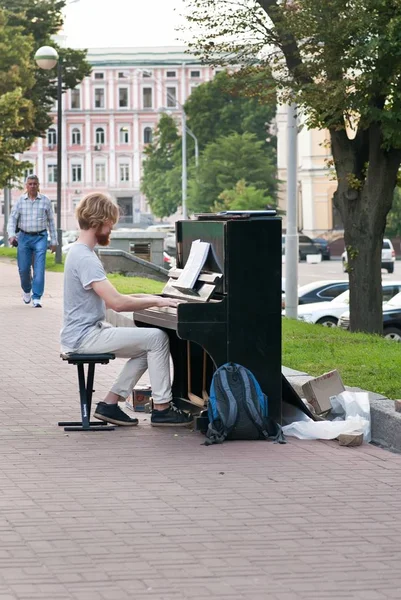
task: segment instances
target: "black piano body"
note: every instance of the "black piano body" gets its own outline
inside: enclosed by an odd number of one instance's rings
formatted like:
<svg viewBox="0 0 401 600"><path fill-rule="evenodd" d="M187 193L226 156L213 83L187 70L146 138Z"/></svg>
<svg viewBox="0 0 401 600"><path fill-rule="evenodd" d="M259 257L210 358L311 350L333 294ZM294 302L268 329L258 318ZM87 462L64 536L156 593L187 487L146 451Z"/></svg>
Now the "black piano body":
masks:
<svg viewBox="0 0 401 600"><path fill-rule="evenodd" d="M196 404L201 405L210 384L214 369L229 361L241 364L252 371L268 398L270 415L281 423L282 380L281 375L281 278L282 266L281 219L276 216L274 211L250 211L242 213L236 213L199 215L196 220L179 221L176 225L177 271L164 288L163 294L184 300L176 309L153 308L135 312L134 321L137 326L153 326L161 328L168 333L174 367L173 386L173 397L187 403L189 397L197 399ZM188 293L173 287L177 277L186 264L193 243L196 239L210 243L210 251L193 291Z"/></svg>

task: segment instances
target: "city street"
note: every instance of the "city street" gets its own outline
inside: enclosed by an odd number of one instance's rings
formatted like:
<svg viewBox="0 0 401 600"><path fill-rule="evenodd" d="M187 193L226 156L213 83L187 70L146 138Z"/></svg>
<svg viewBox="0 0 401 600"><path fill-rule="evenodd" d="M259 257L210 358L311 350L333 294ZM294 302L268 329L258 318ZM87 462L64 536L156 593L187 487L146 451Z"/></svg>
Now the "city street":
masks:
<svg viewBox="0 0 401 600"><path fill-rule="evenodd" d="M326 280L347 279L349 274L343 272L341 260L337 258L328 261L324 261L318 264L309 264L304 261L298 262L298 285L303 285L315 281L328 279ZM382 269L382 281L398 281L401 277L401 263L396 261L393 274L388 274L386 270ZM286 277L285 263L282 264L282 276Z"/></svg>

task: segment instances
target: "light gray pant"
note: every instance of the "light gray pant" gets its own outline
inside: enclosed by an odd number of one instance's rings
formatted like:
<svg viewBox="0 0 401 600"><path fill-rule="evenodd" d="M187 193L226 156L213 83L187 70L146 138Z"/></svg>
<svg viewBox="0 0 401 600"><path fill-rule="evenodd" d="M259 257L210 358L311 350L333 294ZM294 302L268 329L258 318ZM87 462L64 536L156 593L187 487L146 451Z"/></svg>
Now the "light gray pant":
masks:
<svg viewBox="0 0 401 600"><path fill-rule="evenodd" d="M148 368L152 391L153 403L158 404L165 403L172 400L169 357L170 353L168 335L160 329L141 327L113 327L106 323L99 323L98 328L85 338L77 351L79 353L113 353L118 357L129 359L111 388L112 392L124 398L130 395L135 385Z"/></svg>

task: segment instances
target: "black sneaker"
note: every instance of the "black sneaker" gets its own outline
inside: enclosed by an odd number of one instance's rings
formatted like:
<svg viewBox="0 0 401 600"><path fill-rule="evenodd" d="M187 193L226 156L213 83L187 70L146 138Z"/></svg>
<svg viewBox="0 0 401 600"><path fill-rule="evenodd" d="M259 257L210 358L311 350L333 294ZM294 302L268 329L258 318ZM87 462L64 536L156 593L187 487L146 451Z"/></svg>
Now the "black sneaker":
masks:
<svg viewBox="0 0 401 600"><path fill-rule="evenodd" d="M169 426L185 426L189 425L193 423L193 418L192 414L183 411L179 409L171 402L169 407L163 410L153 410L151 417L151 425L154 426L166 427Z"/></svg>
<svg viewBox="0 0 401 600"><path fill-rule="evenodd" d="M126 413L119 408L118 404L108 404L104 402L98 402L94 415L94 417L102 421L113 424L121 426L133 426L138 425L138 419L129 417Z"/></svg>

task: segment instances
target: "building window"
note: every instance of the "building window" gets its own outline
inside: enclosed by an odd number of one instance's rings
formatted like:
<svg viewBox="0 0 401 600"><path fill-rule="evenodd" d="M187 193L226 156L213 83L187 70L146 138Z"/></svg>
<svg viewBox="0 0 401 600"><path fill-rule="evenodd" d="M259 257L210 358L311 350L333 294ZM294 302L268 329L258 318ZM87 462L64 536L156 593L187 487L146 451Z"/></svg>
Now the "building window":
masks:
<svg viewBox="0 0 401 600"><path fill-rule="evenodd" d="M198 70L195 71L195 70L190 72L190 77L193 78L199 78L200 76L200 71Z"/></svg>
<svg viewBox="0 0 401 600"><path fill-rule="evenodd" d="M29 175L33 175L34 174L34 170L33 166L31 167L29 167L24 170L24 180L25 182Z"/></svg>
<svg viewBox="0 0 401 600"><path fill-rule="evenodd" d="M71 165L72 175L72 182L82 182L82 165L80 164L73 164Z"/></svg>
<svg viewBox="0 0 401 600"><path fill-rule="evenodd" d="M167 101L167 107L176 107L177 102L176 97L177 91L175 87L167 87L166 91Z"/></svg>
<svg viewBox="0 0 401 600"><path fill-rule="evenodd" d="M73 128L72 131L72 145L81 145L81 133L79 129L77 128Z"/></svg>
<svg viewBox="0 0 401 600"><path fill-rule="evenodd" d="M105 92L103 88L95 88L95 108L104 108L105 104L104 105Z"/></svg>
<svg viewBox="0 0 401 600"><path fill-rule="evenodd" d="M169 78L176 78L176 71L167 71L166 73L166 77Z"/></svg>
<svg viewBox="0 0 401 600"><path fill-rule="evenodd" d="M130 178L129 176L130 174L129 173L130 169L129 168L129 164L120 164L120 182L128 182Z"/></svg>
<svg viewBox="0 0 401 600"><path fill-rule="evenodd" d="M106 165L103 163L99 163L95 164L95 182L98 183L105 183L106 179Z"/></svg>
<svg viewBox="0 0 401 600"><path fill-rule="evenodd" d="M127 108L128 106L128 88L124 87L125 88L119 88L119 107L122 108Z"/></svg>
<svg viewBox="0 0 401 600"><path fill-rule="evenodd" d="M125 72L118 72L118 78L121 79L126 79L128 76L129 75Z"/></svg>
<svg viewBox="0 0 401 600"><path fill-rule="evenodd" d="M104 73L102 72L95 72L94 74L94 78L98 80L103 80L104 78Z"/></svg>
<svg viewBox="0 0 401 600"><path fill-rule="evenodd" d="M72 89L71 92L71 109L80 109L81 105L80 104L80 89Z"/></svg>
<svg viewBox="0 0 401 600"><path fill-rule="evenodd" d="M144 130L144 143L147 144L152 142L152 128L150 127L145 127Z"/></svg>
<svg viewBox="0 0 401 600"><path fill-rule="evenodd" d="M128 144L129 142L129 132L128 127L124 126L125 127L121 127L119 133L119 140L120 144Z"/></svg>
<svg viewBox="0 0 401 600"><path fill-rule="evenodd" d="M102 127L98 127L95 132L96 142L97 145L100 145L105 143L105 132L103 128Z"/></svg>
<svg viewBox="0 0 401 600"><path fill-rule="evenodd" d="M54 128L49 128L47 132L47 144L49 148L51 148L57 144L57 136L56 129Z"/></svg>
<svg viewBox="0 0 401 600"><path fill-rule="evenodd" d="M144 87L146 88L143 88L143 108L152 108L152 88L148 87Z"/></svg>
<svg viewBox="0 0 401 600"><path fill-rule="evenodd" d="M47 179L48 183L57 183L57 165L55 164L48 164L47 167Z"/></svg>
<svg viewBox="0 0 401 600"><path fill-rule="evenodd" d="M142 73L143 78L148 78L152 77L152 71L148 70L143 70Z"/></svg>

